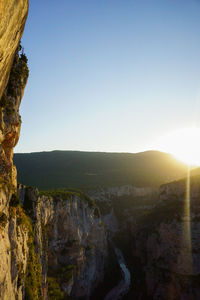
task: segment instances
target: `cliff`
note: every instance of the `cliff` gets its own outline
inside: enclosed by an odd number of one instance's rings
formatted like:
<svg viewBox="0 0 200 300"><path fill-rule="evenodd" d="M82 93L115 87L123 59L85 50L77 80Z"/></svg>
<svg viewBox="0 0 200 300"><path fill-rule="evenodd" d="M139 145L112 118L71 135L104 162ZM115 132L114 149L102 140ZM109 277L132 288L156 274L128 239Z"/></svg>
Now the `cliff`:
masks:
<svg viewBox="0 0 200 300"><path fill-rule="evenodd" d="M20 185L17 188L16 169L13 164L13 150L19 139L21 123L19 108L29 74L26 55L22 51L20 44L20 39L23 32L28 10L28 0L0 0L0 162L0 300L28 300L89 299L102 300L111 290L112 298L117 300L115 292L123 281L122 275L120 270L121 266L128 270L130 288L124 299L131 299L196 300L200 299L200 246L199 238L200 222L200 177L193 177L188 185L186 179L162 185L159 190L152 188L127 185L91 191L88 196L79 191L71 191L47 192L40 194L37 189ZM90 195L94 198L96 203L90 199ZM110 176L104 179L110 182ZM149 173L145 172L147 178Z"/></svg>
<svg viewBox="0 0 200 300"><path fill-rule="evenodd" d="M12 67L15 54L17 48L23 32L28 12L28 0L1 0L0 3L0 100L2 96L5 89L7 85L11 68Z"/></svg>
<svg viewBox="0 0 200 300"><path fill-rule="evenodd" d="M23 275L26 271L29 252L28 242L30 241L29 231L30 232L28 219L20 207L14 208L10 205L16 192L16 170L13 164L13 149L19 138L21 122L19 114L19 108L28 76L27 60L24 54L19 52L19 43L24 27L28 11L28 0L1 0L0 3L0 93L0 184L0 251L1 258L0 271L0 299L22 299L23 289ZM21 222L22 218L24 221L23 225Z"/></svg>
<svg viewBox="0 0 200 300"><path fill-rule="evenodd" d="M200 281L200 244L199 240L200 220L200 205L199 201L200 197L200 181L198 176L190 179L190 190L187 189L188 184L186 179L162 185L159 190L159 197L157 205L152 209L145 211L134 218L134 222L123 220L130 229L129 236L131 243L131 258L130 262L133 266L133 273L138 275L135 279L137 294L133 287L130 297L136 294L143 299L159 299L168 300L187 299L196 300L200 298L200 291L199 287Z"/></svg>
<svg viewBox="0 0 200 300"><path fill-rule="evenodd" d="M0 163L0 184L2 185L6 181L16 187L16 171L13 165L13 149L17 143L19 138L21 123L21 119L19 113L19 108L23 94L24 89L28 78L28 73L27 60L24 54L19 52L19 44L24 28L28 12L28 0L1 0L0 3L0 154L1 158Z"/></svg>
<svg viewBox="0 0 200 300"><path fill-rule="evenodd" d="M169 300L183 300L181 299L198 300L200 297L200 244L199 240L200 222L200 176L194 176L188 182L187 178L162 185L157 191L146 189L136 189L133 187L116 187L92 192L96 202L100 207L107 232L113 242L122 252L131 275L131 286L127 295L123 299L129 299L154 300L158 299Z"/></svg>
<svg viewBox="0 0 200 300"><path fill-rule="evenodd" d="M49 289L49 297L55 293L55 284L61 295L77 297L89 298L91 294L98 284L103 281L105 264L107 257L107 238L98 209L92 200L81 193L77 192L55 192L40 196L37 189L20 186L19 191L20 197L20 201L32 221L35 234L36 253L38 254L39 260L42 267L43 297L46 298L47 292L47 280Z"/></svg>

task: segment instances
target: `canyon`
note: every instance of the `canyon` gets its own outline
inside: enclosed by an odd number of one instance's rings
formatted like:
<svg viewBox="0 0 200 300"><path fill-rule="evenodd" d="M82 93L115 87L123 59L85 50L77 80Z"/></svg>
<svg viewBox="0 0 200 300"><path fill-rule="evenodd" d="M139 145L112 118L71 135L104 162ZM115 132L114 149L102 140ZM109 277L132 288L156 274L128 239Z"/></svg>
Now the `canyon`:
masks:
<svg viewBox="0 0 200 300"><path fill-rule="evenodd" d="M40 191L36 188L17 183L17 171L13 163L13 150L19 139L21 123L19 109L29 74L27 59L21 47L20 42L28 12L28 0L0 0L0 31L1 35L0 44L0 228L0 300L78 299L95 300L101 299L176 300L196 300L200 298L200 241L199 237L200 225L200 180L199 175L191 177L189 186L186 178L155 186L126 184L116 185L84 190L70 189Z"/></svg>

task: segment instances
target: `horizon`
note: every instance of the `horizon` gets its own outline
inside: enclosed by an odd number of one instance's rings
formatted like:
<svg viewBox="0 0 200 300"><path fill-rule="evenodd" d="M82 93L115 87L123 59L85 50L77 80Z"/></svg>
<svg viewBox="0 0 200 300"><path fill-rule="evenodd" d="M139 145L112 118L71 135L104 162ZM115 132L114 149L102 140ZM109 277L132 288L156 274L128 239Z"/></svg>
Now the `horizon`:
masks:
<svg viewBox="0 0 200 300"><path fill-rule="evenodd" d="M81 152L102 153L121 154L119 153L126 154L136 154L148 152L156 152L168 154L172 156L174 155L168 152L158 150L154 149L156 150L151 149L137 152L121 152L101 151L79 150L74 150L68 149L70 150L64 149L55 149L53 150L46 150L30 152L16 152L13 154L28 154L35 153L52 152Z"/></svg>
<svg viewBox="0 0 200 300"><path fill-rule="evenodd" d="M157 148L158 152L157 140L178 129L200 125L200 63L199 59L200 47L200 3L193 1L162 2L153 0L150 4L146 0L125 2L121 0L106 2L86 0L83 4L71 1L61 3L57 3L45 0L41 3L37 0L30 3L29 15L22 40L22 44L29 59L30 76L21 106L22 124L21 137L15 152L30 152L51 151L56 148L63 149L72 149L80 151L121 152L136 153ZM51 22L53 18L57 19L56 23Z"/></svg>
<svg viewBox="0 0 200 300"><path fill-rule="evenodd" d="M34 154L43 153L60 152L75 152L92 153L110 154L134 154L132 155L147 153L151 152L156 153L165 154L170 156L176 161L186 166L188 166L191 168L196 168L200 167L200 164L190 164L190 165L177 157L173 154L168 152L157 150L149 149L151 150L146 150L138 152L118 152L100 151L93 151L75 150L61 150L55 149L57 150L47 150L31 152L15 152L14 155L25 154Z"/></svg>

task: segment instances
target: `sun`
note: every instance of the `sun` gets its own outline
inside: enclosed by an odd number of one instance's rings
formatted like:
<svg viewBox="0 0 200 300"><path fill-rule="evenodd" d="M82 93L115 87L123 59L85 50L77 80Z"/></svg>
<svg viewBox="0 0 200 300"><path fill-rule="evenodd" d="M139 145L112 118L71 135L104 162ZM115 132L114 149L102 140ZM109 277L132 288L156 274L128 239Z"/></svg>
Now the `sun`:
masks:
<svg viewBox="0 0 200 300"><path fill-rule="evenodd" d="M167 152L171 154L181 161L190 165L196 166L200 166L200 128L194 127L190 127L192 128L186 128L180 129L168 134L160 139L158 143L158 146L159 150Z"/></svg>

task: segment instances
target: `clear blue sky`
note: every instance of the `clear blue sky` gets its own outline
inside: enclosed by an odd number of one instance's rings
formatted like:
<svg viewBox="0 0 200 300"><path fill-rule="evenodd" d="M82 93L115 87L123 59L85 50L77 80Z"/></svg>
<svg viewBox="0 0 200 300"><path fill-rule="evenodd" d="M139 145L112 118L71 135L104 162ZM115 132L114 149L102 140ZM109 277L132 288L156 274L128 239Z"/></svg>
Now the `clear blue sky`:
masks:
<svg viewBox="0 0 200 300"><path fill-rule="evenodd" d="M135 152L148 150L157 139L171 131L184 127L189 127L195 124L200 126L200 0L158 0L63 0L59 1L51 0L32 0L30 4L29 15L22 42L29 59L30 75L21 107L22 122L21 138L14 152L29 152L59 149L68 150L108 151L121 152Z"/></svg>

